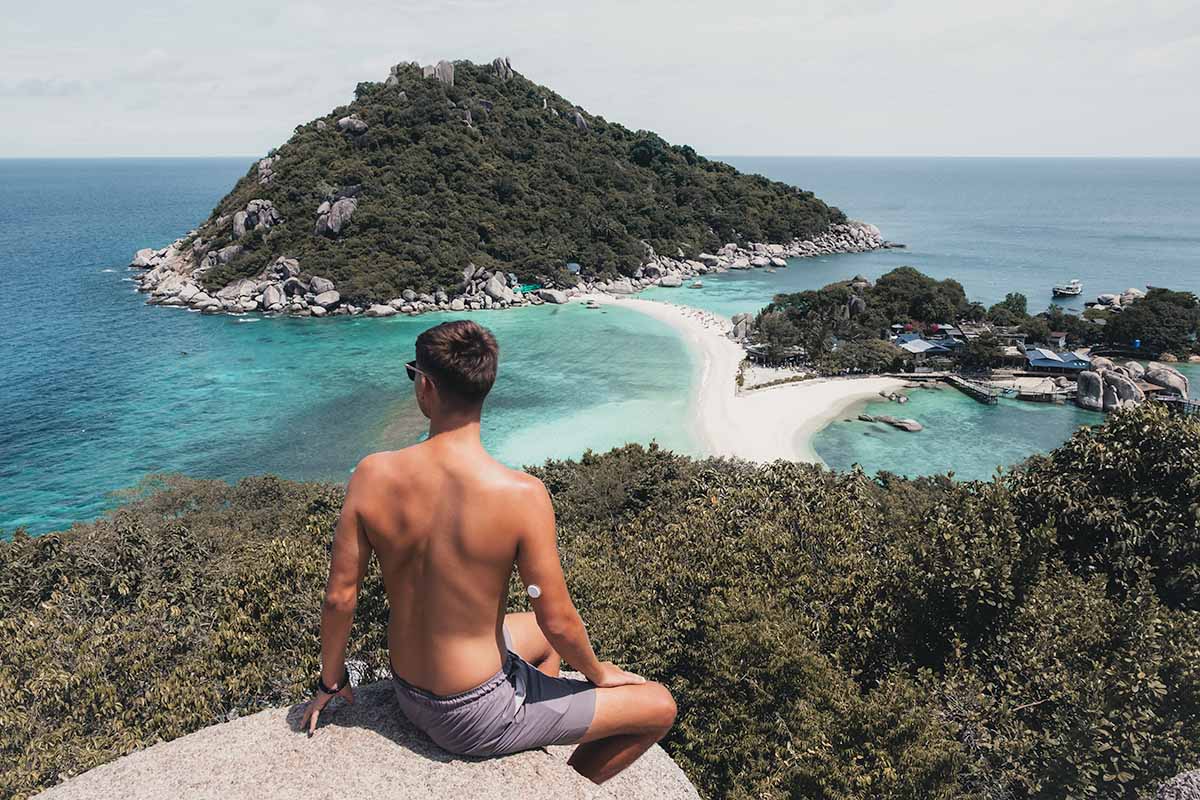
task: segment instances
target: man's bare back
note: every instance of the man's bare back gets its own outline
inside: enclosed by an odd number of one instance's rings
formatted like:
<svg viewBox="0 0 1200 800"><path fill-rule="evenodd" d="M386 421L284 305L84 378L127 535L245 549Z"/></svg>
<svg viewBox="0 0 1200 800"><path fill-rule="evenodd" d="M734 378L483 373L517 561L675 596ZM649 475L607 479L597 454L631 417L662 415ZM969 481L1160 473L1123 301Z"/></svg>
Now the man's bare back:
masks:
<svg viewBox="0 0 1200 800"><path fill-rule="evenodd" d="M669 730L677 710L666 688L597 658L564 580L557 548L553 508L544 486L536 478L498 463L484 450L479 433L482 404L495 376L498 348L491 334L474 323L459 321L436 326L417 338L417 359L406 365L420 408L430 420L429 439L403 450L373 454L362 460L351 478L335 534L321 623L322 673L317 692L303 716L311 734L322 710L333 695L353 700L344 663L358 592L373 552L378 559L390 606L388 640L398 705L410 721L452 752L489 756L553 744L580 743L568 763L591 780L601 783L627 767ZM504 613L514 564L524 586L539 586L533 615ZM585 681L557 677L561 658L583 673Z"/></svg>
<svg viewBox="0 0 1200 800"><path fill-rule="evenodd" d="M522 531L529 531L549 502L541 483L527 474L510 469L493 460L480 445L435 438L404 450L377 454L366 459L360 468L371 471L360 513L379 562L391 609L388 643L393 670L410 683L438 695L453 695L477 686L500 668L505 647L502 632L506 597Z"/></svg>

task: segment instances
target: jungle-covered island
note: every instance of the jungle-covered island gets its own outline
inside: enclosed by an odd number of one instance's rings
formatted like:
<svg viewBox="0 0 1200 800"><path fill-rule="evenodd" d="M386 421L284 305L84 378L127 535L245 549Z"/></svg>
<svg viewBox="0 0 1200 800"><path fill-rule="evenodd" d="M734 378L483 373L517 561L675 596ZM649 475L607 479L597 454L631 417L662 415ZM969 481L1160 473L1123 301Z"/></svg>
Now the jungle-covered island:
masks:
<svg viewBox="0 0 1200 800"><path fill-rule="evenodd" d="M634 131L590 112L516 72L506 58L483 64L442 61L435 65L396 64L385 80L358 83L352 102L296 127L293 137L254 164L193 232L166 247L139 250L131 266L148 270L137 279L154 303L211 312L271 311L307 316L367 313L371 316L558 302L584 279L627 294L671 274L678 280L719 268L748 268L753 260L869 250L886 245L876 228L852 221L807 191L705 158L688 145L672 145L651 131Z"/></svg>

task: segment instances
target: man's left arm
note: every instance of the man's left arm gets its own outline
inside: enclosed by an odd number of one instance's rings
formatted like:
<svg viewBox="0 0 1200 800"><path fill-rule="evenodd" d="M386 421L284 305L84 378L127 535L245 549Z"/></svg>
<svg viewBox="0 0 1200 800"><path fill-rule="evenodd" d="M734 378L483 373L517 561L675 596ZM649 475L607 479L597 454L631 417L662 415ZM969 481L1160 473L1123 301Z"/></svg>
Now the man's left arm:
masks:
<svg viewBox="0 0 1200 800"><path fill-rule="evenodd" d="M340 695L352 702L353 695L345 681L346 673L345 657L359 592L372 552L362 517L370 485L368 459L363 460L352 475L333 539L330 568L321 614L321 681L326 687L338 687L336 695L328 695L318 691L306 711L302 725L307 724L310 735L315 730L319 713L333 696Z"/></svg>

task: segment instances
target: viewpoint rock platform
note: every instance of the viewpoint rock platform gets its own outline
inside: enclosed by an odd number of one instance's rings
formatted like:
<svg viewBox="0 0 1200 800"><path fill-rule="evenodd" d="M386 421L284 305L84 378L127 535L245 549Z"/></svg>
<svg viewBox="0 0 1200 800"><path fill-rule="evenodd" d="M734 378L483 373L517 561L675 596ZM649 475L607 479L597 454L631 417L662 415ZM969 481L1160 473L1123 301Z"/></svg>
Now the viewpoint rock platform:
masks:
<svg viewBox="0 0 1200 800"><path fill-rule="evenodd" d="M698 799L697 791L661 748L655 747L616 779L598 787L580 776L565 763L573 747L551 747L493 759L471 759L452 755L437 747L402 718L388 680L356 688L354 705L335 700L316 735L309 740L298 728L303 705L267 710L150 747L84 773L37 796L46 800L158 800L162 798L284 800L300 798L408 798L453 797L465 800L531 797L677 800Z"/></svg>

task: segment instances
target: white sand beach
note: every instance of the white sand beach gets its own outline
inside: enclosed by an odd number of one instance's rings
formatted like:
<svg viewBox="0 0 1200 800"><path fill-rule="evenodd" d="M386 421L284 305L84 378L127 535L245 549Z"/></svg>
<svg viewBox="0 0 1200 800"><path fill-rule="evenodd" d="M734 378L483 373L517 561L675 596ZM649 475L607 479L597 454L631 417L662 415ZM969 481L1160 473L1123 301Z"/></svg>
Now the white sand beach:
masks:
<svg viewBox="0 0 1200 800"><path fill-rule="evenodd" d="M875 397L882 391L902 388L902 380L881 377L816 379L738 393L736 387L737 368L744 356L743 348L725 336L732 326L729 320L716 314L676 304L632 298L617 298L606 295L587 295L600 304L618 304L652 316L674 327L699 359L701 374L691 399L696 436L706 452L722 456L734 456L756 461L782 459L822 463L810 444L813 435L855 403Z"/></svg>

